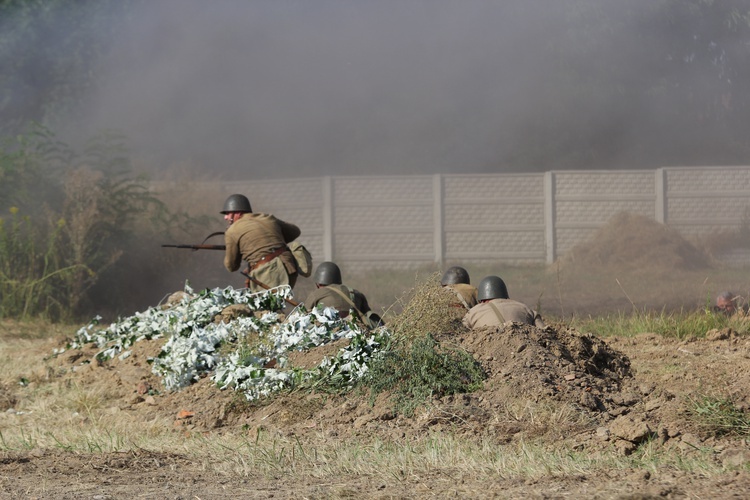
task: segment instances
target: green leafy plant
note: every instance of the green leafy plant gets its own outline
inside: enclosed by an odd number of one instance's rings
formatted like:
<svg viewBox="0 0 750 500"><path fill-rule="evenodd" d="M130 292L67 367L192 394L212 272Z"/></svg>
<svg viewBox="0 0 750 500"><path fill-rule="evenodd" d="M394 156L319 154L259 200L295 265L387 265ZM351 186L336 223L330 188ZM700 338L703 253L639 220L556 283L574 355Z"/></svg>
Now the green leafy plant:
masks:
<svg viewBox="0 0 750 500"><path fill-rule="evenodd" d="M101 282L116 282L127 289L133 262L149 262L158 267L158 259L143 257L144 239L152 240L165 232L164 227L188 229L204 223L183 214L172 214L150 190L147 179L133 172L125 138L117 133L105 131L90 139L81 152L77 152L38 124L25 133L0 145L0 191L3 200L0 213L0 317L24 318L39 317L67 321L92 316L94 310L100 311L104 303L120 304L123 297Z"/></svg>
<svg viewBox="0 0 750 500"><path fill-rule="evenodd" d="M452 394L471 392L480 388L486 376L480 364L465 350L443 348L431 334L416 338L408 345L396 343L375 356L370 365L368 374L363 380L363 384L370 388L372 398L385 391L392 391L396 411L412 417L416 408L424 404L432 397L440 397Z"/></svg>

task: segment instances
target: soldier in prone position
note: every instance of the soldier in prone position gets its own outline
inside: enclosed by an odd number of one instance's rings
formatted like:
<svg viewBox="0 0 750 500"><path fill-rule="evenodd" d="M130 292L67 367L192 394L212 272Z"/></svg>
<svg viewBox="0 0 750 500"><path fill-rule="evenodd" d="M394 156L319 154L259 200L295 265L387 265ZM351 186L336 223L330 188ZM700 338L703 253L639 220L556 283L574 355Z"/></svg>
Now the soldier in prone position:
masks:
<svg viewBox="0 0 750 500"><path fill-rule="evenodd" d="M497 276L487 276L480 283L478 287L478 304L470 309L463 320L464 325L471 329L486 326L501 326L507 322L513 322L532 325L543 329L545 325L540 315L522 303L509 299L507 288L503 280Z"/></svg>
<svg viewBox="0 0 750 500"><path fill-rule="evenodd" d="M372 311L364 294L357 290L343 285L340 268L333 262L327 261L320 264L316 269L313 278L317 288L310 293L304 302L307 309L311 310L319 305L336 309L341 317L347 317L351 310L355 310L365 323L372 328L383 325L382 319Z"/></svg>
<svg viewBox="0 0 750 500"><path fill-rule="evenodd" d="M458 301L451 303L451 307L455 307L461 309L469 310L477 304L477 288L470 284L470 279L468 271L462 267L458 266L453 266L446 270L441 279L441 285L444 289L454 292Z"/></svg>
<svg viewBox="0 0 750 500"><path fill-rule="evenodd" d="M728 316L732 316L736 314L747 316L748 314L748 305L743 303L742 297L731 292L727 291L722 291L717 297L715 302L714 311L723 313Z"/></svg>

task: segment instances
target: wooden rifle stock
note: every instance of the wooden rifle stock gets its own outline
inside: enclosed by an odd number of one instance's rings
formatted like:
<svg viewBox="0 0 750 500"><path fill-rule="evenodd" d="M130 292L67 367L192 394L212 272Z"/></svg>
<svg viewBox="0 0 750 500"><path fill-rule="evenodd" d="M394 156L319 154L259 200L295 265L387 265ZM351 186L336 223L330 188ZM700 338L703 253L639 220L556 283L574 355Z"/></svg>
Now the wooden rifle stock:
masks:
<svg viewBox="0 0 750 500"><path fill-rule="evenodd" d="M203 249L208 250L226 250L226 245L210 245L202 243L198 245L182 244L161 244L162 247L190 249L194 251ZM250 281L266 290L270 290L272 288L249 275L249 270L245 271L240 271L247 279L248 283ZM286 297L284 300L296 308L299 304L299 303ZM216 232L211 234L204 239L204 243L209 239L215 236L225 234L222 232Z"/></svg>

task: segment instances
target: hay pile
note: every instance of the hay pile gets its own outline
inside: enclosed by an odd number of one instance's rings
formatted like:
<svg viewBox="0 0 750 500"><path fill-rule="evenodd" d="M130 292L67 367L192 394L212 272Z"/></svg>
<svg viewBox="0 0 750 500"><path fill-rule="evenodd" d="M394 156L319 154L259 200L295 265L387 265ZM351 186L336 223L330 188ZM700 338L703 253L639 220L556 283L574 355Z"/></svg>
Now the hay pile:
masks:
<svg viewBox="0 0 750 500"><path fill-rule="evenodd" d="M572 248L558 263L561 268L571 270L613 269L627 271L644 271L655 269L663 271L683 271L710 268L710 257L679 234L676 230L642 215L622 212L614 216L603 226L597 230L591 239Z"/></svg>
<svg viewBox="0 0 750 500"><path fill-rule="evenodd" d="M402 311L388 326L397 340L406 340L430 334L438 338L449 336L466 331L466 327L462 324L462 320L467 311L463 308L457 308L452 305L456 302L455 293L440 286L440 274L433 274L430 278L418 284L398 300L402 305Z"/></svg>

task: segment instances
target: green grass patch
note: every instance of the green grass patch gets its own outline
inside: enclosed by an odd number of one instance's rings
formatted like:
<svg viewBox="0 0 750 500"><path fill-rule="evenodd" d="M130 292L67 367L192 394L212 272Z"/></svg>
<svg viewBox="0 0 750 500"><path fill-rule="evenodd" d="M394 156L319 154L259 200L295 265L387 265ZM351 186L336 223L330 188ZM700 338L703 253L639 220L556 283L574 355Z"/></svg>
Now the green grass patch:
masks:
<svg viewBox="0 0 750 500"><path fill-rule="evenodd" d="M703 430L714 436L732 435L747 436L750 432L750 415L740 409L728 398L703 395L691 400L691 405L689 409L689 413L693 421Z"/></svg>
<svg viewBox="0 0 750 500"><path fill-rule="evenodd" d="M746 318L739 316L729 317L721 313L716 313L710 310L703 310L689 311L681 310L676 312L656 311L636 311L629 313L618 313L596 317L574 318L569 322L569 326L581 332L590 332L600 337L617 336L631 337L643 333L654 333L665 337L681 339L692 338L703 338L709 330L729 328L739 334L747 334L750 329L750 321Z"/></svg>
<svg viewBox="0 0 750 500"><path fill-rule="evenodd" d="M363 384L370 388L373 400L380 392L392 391L395 411L411 417L417 408L425 404L430 398L459 393L471 392L481 387L482 381L487 377L480 364L466 351L459 349L449 349L441 346L431 334L414 339L409 345L398 344L375 357Z"/></svg>

